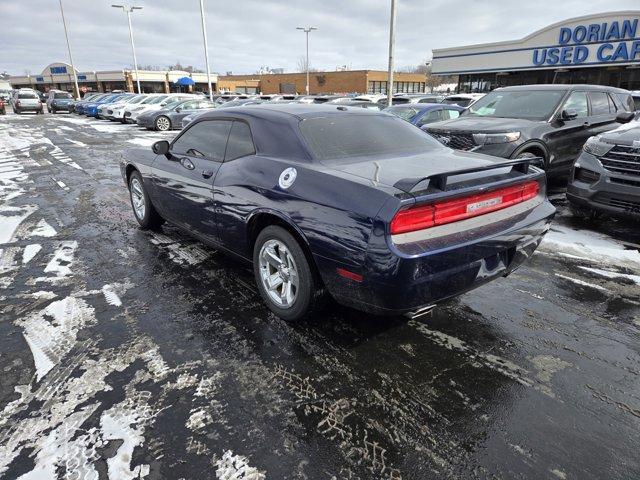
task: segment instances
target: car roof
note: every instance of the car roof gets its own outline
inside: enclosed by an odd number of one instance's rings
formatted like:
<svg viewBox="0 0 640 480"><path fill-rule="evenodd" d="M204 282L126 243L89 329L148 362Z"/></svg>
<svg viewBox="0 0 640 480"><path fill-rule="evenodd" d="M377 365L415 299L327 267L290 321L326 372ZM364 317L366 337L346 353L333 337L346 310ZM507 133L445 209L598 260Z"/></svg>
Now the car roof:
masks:
<svg viewBox="0 0 640 480"><path fill-rule="evenodd" d="M392 107L397 108L404 108L418 110L429 110L437 108L448 108L455 107L455 105L444 104L440 103L428 103L408 103L392 104Z"/></svg>
<svg viewBox="0 0 640 480"><path fill-rule="evenodd" d="M498 90L503 91L515 91L538 90L561 90L565 91L574 90L603 90L612 91L620 93L627 93L629 91L615 87L601 85L579 84L536 84L534 85L526 85L502 87L495 89L494 91Z"/></svg>
<svg viewBox="0 0 640 480"><path fill-rule="evenodd" d="M281 104L265 103L254 105L246 105L236 109L217 109L202 115L201 119L210 118L223 117L229 115L239 115L257 117L264 119L289 117L291 119L295 118L300 119L323 117L329 115L380 115L379 111L361 108L357 109L348 109L344 105L336 104L327 105L321 104L285 103Z"/></svg>

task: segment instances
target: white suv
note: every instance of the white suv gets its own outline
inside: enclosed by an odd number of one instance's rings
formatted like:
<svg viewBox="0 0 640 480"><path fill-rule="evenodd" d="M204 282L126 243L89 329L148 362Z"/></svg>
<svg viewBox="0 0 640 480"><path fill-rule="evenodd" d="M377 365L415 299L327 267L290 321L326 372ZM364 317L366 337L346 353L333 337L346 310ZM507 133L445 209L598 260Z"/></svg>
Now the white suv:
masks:
<svg viewBox="0 0 640 480"><path fill-rule="evenodd" d="M106 119L114 121L115 120L122 120L125 108L127 108L132 105L137 104L143 101L148 97L144 94L136 94L110 104L103 105L101 109L101 116Z"/></svg>
<svg viewBox="0 0 640 480"><path fill-rule="evenodd" d="M25 111L34 111L38 114L44 114L44 106L38 94L35 90L28 88L20 89L15 91L12 98L12 108L14 113L19 114Z"/></svg>

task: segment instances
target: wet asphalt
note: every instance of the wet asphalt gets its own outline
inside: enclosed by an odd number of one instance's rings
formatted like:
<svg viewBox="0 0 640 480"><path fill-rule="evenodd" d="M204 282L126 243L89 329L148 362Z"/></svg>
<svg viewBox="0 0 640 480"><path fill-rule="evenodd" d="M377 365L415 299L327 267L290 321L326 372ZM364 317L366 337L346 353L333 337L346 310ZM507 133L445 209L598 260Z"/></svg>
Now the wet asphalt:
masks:
<svg viewBox="0 0 640 480"><path fill-rule="evenodd" d="M117 162L122 150L173 136L77 115L0 116L0 270L0 479L151 479L640 479L640 228L635 224L606 219L588 223L571 217L560 187L550 193L558 212L551 234L568 241L546 243L518 272L437 307L431 315L416 319L376 317L332 304L305 322L286 323L267 311L256 290L250 266L235 261L168 225L156 234L137 229Z"/></svg>

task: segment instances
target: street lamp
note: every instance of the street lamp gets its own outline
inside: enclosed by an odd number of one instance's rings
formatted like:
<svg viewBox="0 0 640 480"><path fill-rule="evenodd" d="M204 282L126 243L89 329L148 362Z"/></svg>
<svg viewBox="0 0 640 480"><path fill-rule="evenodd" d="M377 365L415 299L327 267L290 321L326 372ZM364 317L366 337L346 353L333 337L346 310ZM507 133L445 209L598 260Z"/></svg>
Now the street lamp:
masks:
<svg viewBox="0 0 640 480"><path fill-rule="evenodd" d="M306 36L306 60L305 64L306 74L306 94L309 95L309 33L313 30L317 30L317 27L308 26L310 27L296 27L297 30L301 30L305 32Z"/></svg>
<svg viewBox="0 0 640 480"><path fill-rule="evenodd" d="M136 78L137 83L138 93L142 93L141 90L139 77L137 60L136 56L133 36L132 31L131 16L132 10L140 10L143 8L139 6L110 5L114 8L120 8L127 14L131 46L133 55Z"/></svg>
<svg viewBox="0 0 640 480"><path fill-rule="evenodd" d="M75 86L75 98L79 99L80 94L78 84L77 76L73 61L69 39L67 30L67 26L63 8L62 0L59 0L60 9L64 28L65 34L68 50L70 62L73 73L74 82Z"/></svg>
<svg viewBox="0 0 640 480"><path fill-rule="evenodd" d="M203 40L204 44L205 58L207 74L208 87L209 93L209 97L210 101L213 101L212 84L210 75L209 56L208 54L207 37L203 1L204 0L200 0L200 9L202 26Z"/></svg>
<svg viewBox="0 0 640 480"><path fill-rule="evenodd" d="M391 0L390 30L389 45L388 79L387 86L387 105L390 106L392 105L393 92L393 81L394 59L395 38L396 12L396 0Z"/></svg>

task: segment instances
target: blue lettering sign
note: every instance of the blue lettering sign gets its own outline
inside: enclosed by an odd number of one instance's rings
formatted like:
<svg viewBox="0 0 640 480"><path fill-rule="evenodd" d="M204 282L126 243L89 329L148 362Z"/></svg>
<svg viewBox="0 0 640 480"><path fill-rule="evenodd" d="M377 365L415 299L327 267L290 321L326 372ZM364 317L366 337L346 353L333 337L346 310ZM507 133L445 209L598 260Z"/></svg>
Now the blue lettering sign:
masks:
<svg viewBox="0 0 640 480"><path fill-rule="evenodd" d="M570 41L572 36L571 29L570 29L566 27L562 27L561 29L560 27L559 44L561 45L566 44Z"/></svg>
<svg viewBox="0 0 640 480"><path fill-rule="evenodd" d="M79 80L85 80L87 79L86 75L78 75L77 78Z"/></svg>
<svg viewBox="0 0 640 480"><path fill-rule="evenodd" d="M66 66L59 66L55 67L50 67L50 70L51 74L65 74L67 73L67 69Z"/></svg>
<svg viewBox="0 0 640 480"><path fill-rule="evenodd" d="M578 64L582 63L587 60L587 59L589 55L589 51L587 47L583 46L576 46L573 61L574 64Z"/></svg>
<svg viewBox="0 0 640 480"><path fill-rule="evenodd" d="M611 54L607 54L605 55L604 51L606 50L604 49L613 50L613 45L609 43L605 43L605 44L600 45L597 51L597 57L598 61L603 62L609 62L611 59L612 55Z"/></svg>
<svg viewBox="0 0 640 480"><path fill-rule="evenodd" d="M41 77L36 77L36 82L44 82L44 78L40 76Z"/></svg>

